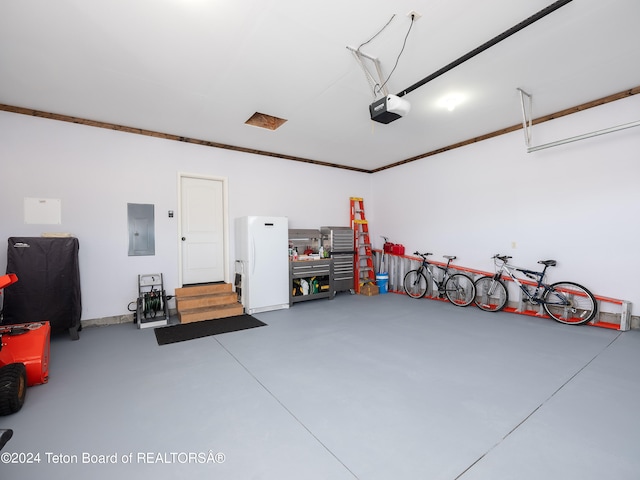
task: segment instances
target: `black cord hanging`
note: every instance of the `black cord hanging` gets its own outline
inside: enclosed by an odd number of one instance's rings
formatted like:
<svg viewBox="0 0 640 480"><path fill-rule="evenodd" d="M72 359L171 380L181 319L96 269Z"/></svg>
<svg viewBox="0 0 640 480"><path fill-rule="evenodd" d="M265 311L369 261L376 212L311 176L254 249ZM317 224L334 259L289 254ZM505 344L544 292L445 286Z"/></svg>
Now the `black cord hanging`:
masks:
<svg viewBox="0 0 640 480"><path fill-rule="evenodd" d="M385 86L388 82L398 65L400 58L404 51L408 37L412 29L415 19L414 15L411 15L411 22L408 30L405 36L401 50L397 57L396 61L393 68L387 77L387 78L379 87L376 93L374 85L374 94L378 94Z"/></svg>

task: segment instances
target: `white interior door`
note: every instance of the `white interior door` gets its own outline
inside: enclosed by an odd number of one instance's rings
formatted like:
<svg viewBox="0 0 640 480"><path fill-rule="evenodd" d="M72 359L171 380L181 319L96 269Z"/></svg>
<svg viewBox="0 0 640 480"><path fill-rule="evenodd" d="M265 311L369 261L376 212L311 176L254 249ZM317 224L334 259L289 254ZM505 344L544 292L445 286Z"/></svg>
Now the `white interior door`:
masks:
<svg viewBox="0 0 640 480"><path fill-rule="evenodd" d="M181 201L180 222L181 263L182 285L191 284L225 281L226 249L225 193L224 180L189 176L180 176Z"/></svg>

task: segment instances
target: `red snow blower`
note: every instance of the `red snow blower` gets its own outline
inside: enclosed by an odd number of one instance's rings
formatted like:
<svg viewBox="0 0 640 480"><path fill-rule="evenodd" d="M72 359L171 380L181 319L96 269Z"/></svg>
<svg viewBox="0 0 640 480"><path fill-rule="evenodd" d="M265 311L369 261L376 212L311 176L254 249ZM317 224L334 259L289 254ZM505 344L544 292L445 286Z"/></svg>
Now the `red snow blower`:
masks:
<svg viewBox="0 0 640 480"><path fill-rule="evenodd" d="M50 346L50 325L47 321L8 325L0 325L0 415L7 415L17 412L24 403L27 387L48 382ZM16 274L8 274L0 277L0 290L18 281Z"/></svg>

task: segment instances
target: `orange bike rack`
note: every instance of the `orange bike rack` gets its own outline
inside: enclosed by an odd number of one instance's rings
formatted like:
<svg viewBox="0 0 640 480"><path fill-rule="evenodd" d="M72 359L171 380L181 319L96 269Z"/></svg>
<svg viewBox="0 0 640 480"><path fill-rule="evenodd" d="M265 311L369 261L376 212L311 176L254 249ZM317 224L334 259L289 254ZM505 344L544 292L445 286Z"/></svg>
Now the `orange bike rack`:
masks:
<svg viewBox="0 0 640 480"><path fill-rule="evenodd" d="M601 303L609 303L621 306L620 319L620 324L616 323L598 320L601 313L600 304L598 307L598 313L596 319L586 324L589 325L623 331L629 330L631 326L631 302L619 299L594 294L597 301ZM538 311L524 308L524 303L521 298L518 307L505 307L504 311L525 315L549 318L541 309ZM494 272L488 272L461 266L454 263L454 265L450 265L450 269L469 273L471 277L477 276L494 275ZM379 255L385 254L392 258L396 258L405 259L411 261L422 262L419 257L408 255L395 255L392 253L383 252L383 250L375 249L374 252ZM399 283L393 282L391 277L392 273L389 272L390 277L389 282L389 292L404 294L402 287L394 289L393 285L401 285L402 278ZM523 279L519 279L522 284L536 286L535 282ZM445 267L447 263L429 260L429 263ZM513 281L508 277L503 277L504 280Z"/></svg>

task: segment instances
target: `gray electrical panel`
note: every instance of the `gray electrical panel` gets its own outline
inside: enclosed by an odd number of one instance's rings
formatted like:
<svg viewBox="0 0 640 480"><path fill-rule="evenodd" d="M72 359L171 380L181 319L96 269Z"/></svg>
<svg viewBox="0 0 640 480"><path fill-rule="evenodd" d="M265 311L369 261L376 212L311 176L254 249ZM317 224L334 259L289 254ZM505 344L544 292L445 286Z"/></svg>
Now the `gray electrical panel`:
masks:
<svg viewBox="0 0 640 480"><path fill-rule="evenodd" d="M150 256L155 255L155 238L154 215L154 205L150 204L137 204L127 203L128 219L129 245L128 256Z"/></svg>

